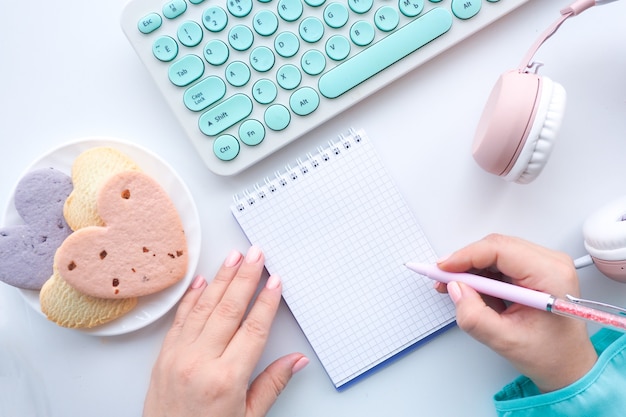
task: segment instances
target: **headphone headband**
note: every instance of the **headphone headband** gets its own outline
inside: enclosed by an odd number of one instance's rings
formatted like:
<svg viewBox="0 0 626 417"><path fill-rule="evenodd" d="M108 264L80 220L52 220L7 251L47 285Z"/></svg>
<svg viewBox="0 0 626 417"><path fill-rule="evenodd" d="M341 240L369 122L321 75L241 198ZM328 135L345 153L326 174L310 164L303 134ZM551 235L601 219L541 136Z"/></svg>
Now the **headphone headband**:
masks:
<svg viewBox="0 0 626 417"><path fill-rule="evenodd" d="M531 61L532 57L536 54L537 50L554 34L567 19L573 16L576 16L591 7L597 4L610 2L616 0L605 0L603 3L602 0L578 0L560 11L561 16L545 31L540 36L531 47L520 63L519 68L520 72L527 72L530 67L531 69L534 65Z"/></svg>

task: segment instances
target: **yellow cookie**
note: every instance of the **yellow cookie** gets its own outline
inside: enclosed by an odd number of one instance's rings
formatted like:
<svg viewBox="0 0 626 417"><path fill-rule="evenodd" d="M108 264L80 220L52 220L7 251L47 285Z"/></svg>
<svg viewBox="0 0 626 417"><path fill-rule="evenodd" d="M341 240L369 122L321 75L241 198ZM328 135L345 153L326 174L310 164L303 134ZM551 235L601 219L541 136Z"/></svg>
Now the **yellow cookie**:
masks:
<svg viewBox="0 0 626 417"><path fill-rule="evenodd" d="M111 321L127 313L137 305L137 298L129 298L116 300L108 299L102 299L82 294L64 281L55 268L54 275L45 283L40 292L40 299L41 309L48 319L63 327L72 328L91 328Z"/></svg>
<svg viewBox="0 0 626 417"><path fill-rule="evenodd" d="M65 203L63 213L66 221L73 231L87 226L104 225L98 213L96 207L96 194L102 183L116 173L124 171L140 171L140 169L132 159L123 153L111 147L96 147L81 153L75 160L72 166L72 180L74 188Z"/></svg>

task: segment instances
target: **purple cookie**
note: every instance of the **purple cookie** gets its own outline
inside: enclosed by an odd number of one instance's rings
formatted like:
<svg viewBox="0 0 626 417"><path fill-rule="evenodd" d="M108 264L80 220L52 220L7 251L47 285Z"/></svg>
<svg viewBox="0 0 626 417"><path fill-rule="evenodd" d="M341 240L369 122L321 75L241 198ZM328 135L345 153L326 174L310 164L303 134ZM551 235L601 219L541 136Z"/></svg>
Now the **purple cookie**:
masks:
<svg viewBox="0 0 626 417"><path fill-rule="evenodd" d="M21 179L15 191L15 208L26 224L5 227L0 229L0 280L10 285L24 289L39 290L53 273L53 261L56 250L72 231L63 217L63 205L73 188L71 178L65 174L52 168L45 168L30 172Z"/></svg>

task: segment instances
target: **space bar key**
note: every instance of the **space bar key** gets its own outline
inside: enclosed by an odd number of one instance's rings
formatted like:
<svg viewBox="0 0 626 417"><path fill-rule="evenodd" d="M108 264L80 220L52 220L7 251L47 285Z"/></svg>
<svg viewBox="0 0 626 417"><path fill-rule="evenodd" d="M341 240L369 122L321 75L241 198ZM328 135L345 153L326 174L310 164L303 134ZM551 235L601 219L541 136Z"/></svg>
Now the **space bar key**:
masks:
<svg viewBox="0 0 626 417"><path fill-rule="evenodd" d="M445 33L452 27L452 14L444 8L436 8L401 28L324 74L319 80L318 86L321 94L328 98L336 98L413 52Z"/></svg>

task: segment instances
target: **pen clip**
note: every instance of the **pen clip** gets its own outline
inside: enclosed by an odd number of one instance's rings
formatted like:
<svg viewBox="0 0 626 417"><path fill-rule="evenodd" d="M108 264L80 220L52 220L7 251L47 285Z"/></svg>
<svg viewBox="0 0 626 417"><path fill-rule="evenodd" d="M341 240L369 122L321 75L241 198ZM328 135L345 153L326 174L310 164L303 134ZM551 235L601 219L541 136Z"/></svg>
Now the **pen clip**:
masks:
<svg viewBox="0 0 626 417"><path fill-rule="evenodd" d="M618 313L622 315L626 315L626 309L613 305L606 303L590 300L578 298L568 294L566 297L570 302L581 305L594 308L608 312L614 312Z"/></svg>

